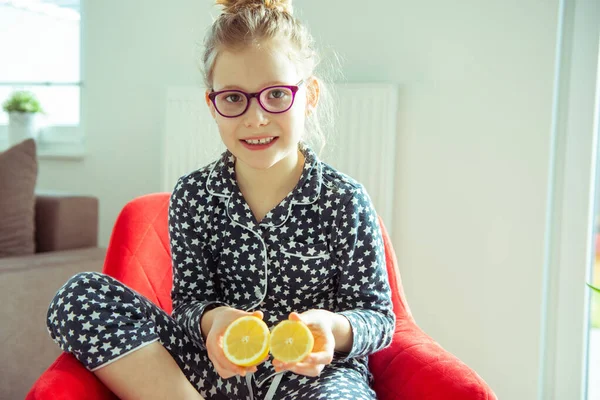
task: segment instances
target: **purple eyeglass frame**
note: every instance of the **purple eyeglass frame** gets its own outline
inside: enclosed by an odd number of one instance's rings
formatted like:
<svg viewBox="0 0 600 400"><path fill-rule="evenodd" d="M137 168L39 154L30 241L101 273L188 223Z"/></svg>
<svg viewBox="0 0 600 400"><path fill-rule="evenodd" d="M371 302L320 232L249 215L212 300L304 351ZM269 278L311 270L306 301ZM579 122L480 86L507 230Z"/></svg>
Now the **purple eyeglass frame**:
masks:
<svg viewBox="0 0 600 400"><path fill-rule="evenodd" d="M213 90L208 96L214 106L216 111L222 116L226 118L236 118L246 113L250 106L251 99L256 98L259 105L265 111L272 114L280 114L288 111L294 104L296 94L300 87L304 82L304 80L300 80L296 85L276 85L267 87L259 91L260 92L249 93L239 90L229 89L216 92ZM282 111L275 111L275 112L267 110L260 100L260 95L265 91L274 88L286 88L292 91L292 100L289 107ZM234 116L227 116L220 112L216 104L216 96L226 92L233 92L241 94L245 96L247 100L246 108L240 113Z"/></svg>

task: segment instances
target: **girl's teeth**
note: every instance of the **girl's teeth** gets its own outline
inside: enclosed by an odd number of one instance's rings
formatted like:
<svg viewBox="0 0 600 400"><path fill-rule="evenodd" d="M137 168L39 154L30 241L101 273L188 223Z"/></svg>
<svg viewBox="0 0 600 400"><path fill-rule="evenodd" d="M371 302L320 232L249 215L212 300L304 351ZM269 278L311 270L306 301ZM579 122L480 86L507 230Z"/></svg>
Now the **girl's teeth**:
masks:
<svg viewBox="0 0 600 400"><path fill-rule="evenodd" d="M274 138L264 138L266 139L252 140L246 140L247 143L256 145L257 144L266 144L271 142Z"/></svg>

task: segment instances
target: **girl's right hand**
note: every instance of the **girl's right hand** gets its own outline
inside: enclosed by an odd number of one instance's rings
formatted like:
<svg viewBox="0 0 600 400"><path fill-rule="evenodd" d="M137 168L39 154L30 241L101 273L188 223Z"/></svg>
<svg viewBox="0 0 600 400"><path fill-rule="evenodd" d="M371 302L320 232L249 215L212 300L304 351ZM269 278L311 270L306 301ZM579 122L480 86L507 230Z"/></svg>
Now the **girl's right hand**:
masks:
<svg viewBox="0 0 600 400"><path fill-rule="evenodd" d="M238 366L234 364L226 358L223 349L223 336L228 326L237 319L244 316L254 316L262 319L264 314L260 311L256 311L252 313L247 312L228 307L219 307L209 311L203 316L202 325L209 324L208 331L206 338L206 346L208 355L220 377L226 379L236 375L244 376L248 373L253 373L257 371L257 366L247 367Z"/></svg>

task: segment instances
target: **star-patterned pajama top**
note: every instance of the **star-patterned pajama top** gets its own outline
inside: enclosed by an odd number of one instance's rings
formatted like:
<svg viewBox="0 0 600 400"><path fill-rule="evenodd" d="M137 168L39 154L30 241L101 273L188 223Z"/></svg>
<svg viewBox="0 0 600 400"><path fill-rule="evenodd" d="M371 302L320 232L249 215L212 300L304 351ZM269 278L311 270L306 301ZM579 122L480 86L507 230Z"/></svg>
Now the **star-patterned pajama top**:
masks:
<svg viewBox="0 0 600 400"><path fill-rule="evenodd" d="M46 322L49 335L64 351L72 353L88 370L95 371L157 341L169 352L189 381L208 400L244 399L371 400L376 398L368 368L368 356L390 344L395 324L386 269L384 263L384 249L376 213L364 187L318 159L303 143L300 148L305 157L303 173L295 189L257 224L236 183L233 154L226 152L214 163L180 178L171 196L169 211L169 224L173 264L172 315L111 276L95 272L81 272L72 277L59 289L49 305ZM270 360L258 366L257 373L246 375L246 383L239 375L226 380L219 377L209 359L200 328L200 319L205 311L220 304L247 311L262 310L268 325L273 327L294 311L301 313L311 309L325 309L343 315L349 320L353 334L353 345L349 354L335 353L333 362L316 378L300 376L290 371L275 373Z"/></svg>
<svg viewBox="0 0 600 400"><path fill-rule="evenodd" d="M368 369L368 355L387 347L391 342L395 323L385 262L384 247L375 209L363 186L320 160L309 147L301 143L300 148L306 159L303 172L296 188L258 223L237 186L234 167L236 158L227 150L218 161L180 178L171 197L169 213L169 225L173 263L172 316L199 348L206 349L200 328L200 320L206 310L223 305L247 311L261 310L264 314L264 320L270 327L287 318L292 310L300 313L312 309L324 309L344 315L350 322L353 334L353 345L349 354L336 353L331 367L339 366L357 371L367 380L371 379ZM277 375L268 360L259 366L254 378L259 385Z"/></svg>

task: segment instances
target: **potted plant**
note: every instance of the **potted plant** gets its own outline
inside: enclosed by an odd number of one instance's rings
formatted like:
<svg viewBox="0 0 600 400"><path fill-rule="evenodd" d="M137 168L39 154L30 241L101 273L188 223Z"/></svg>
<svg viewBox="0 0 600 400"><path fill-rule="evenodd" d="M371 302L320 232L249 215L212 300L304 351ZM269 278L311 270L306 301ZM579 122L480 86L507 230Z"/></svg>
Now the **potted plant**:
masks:
<svg viewBox="0 0 600 400"><path fill-rule="evenodd" d="M44 112L35 94L29 91L22 90L13 92L7 100L3 104L3 108L9 115L8 137L9 141L9 145L13 145L30 138L37 138L37 114Z"/></svg>

